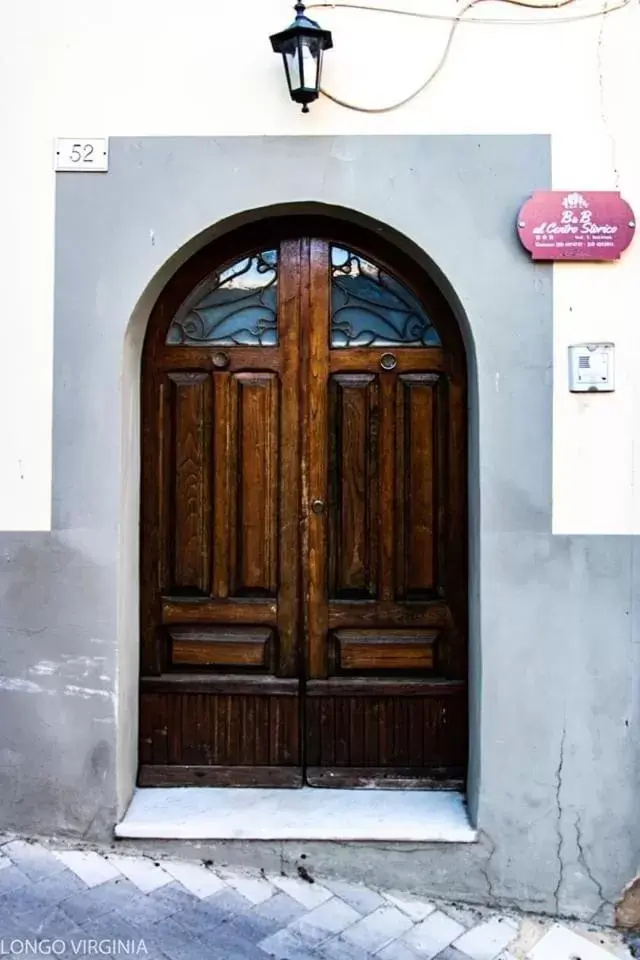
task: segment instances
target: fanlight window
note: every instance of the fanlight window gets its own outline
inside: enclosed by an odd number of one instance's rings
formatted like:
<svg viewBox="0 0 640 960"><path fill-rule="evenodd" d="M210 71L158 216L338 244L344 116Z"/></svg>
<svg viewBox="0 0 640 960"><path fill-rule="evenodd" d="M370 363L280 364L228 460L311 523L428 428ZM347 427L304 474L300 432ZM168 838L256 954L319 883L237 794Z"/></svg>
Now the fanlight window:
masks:
<svg viewBox="0 0 640 960"><path fill-rule="evenodd" d="M334 245L331 249L332 294L331 347L396 346L425 347L439 346L441 342L437 332L423 307L407 287L377 265L351 250Z"/></svg>
<svg viewBox="0 0 640 960"><path fill-rule="evenodd" d="M277 306L278 250L267 250L243 259L210 276L188 299L178 311L169 328L166 339L167 345L273 346L278 344Z"/></svg>

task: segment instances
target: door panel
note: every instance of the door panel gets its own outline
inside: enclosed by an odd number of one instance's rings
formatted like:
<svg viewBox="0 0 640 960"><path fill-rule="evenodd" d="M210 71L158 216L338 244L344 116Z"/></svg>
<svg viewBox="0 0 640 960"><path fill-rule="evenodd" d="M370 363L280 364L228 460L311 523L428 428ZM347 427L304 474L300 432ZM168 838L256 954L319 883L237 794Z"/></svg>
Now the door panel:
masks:
<svg viewBox="0 0 640 960"><path fill-rule="evenodd" d="M329 596L339 599L366 599L378 597L378 561L377 536L379 527L377 494L378 482L378 431L379 409L377 377L370 374L339 374L331 377L329 384L329 574Z"/></svg>
<svg viewBox="0 0 640 960"><path fill-rule="evenodd" d="M202 628L195 626L189 626L181 629L169 629L168 633L171 639L171 661L174 666L199 665L214 667L257 668L267 668L272 662L275 653L273 631L267 628L217 627Z"/></svg>
<svg viewBox="0 0 640 960"><path fill-rule="evenodd" d="M231 489L228 504L221 504L220 515L222 522L229 521L232 532L231 571L231 596L274 596L277 589L277 516L279 441L279 402L277 376L272 373L239 373L232 378L229 418L232 435L230 445L232 449L230 475L236 477L237 492Z"/></svg>
<svg viewBox="0 0 640 960"><path fill-rule="evenodd" d="M302 760L300 738L300 680L298 668L298 512L299 362L297 356L300 327L298 285L300 269L300 240L265 254L242 258L219 272L213 262L177 308L169 332L158 323L156 338L145 346L143 416L147 428L143 461L141 749L140 783L300 784ZM158 424L155 437L148 427Z"/></svg>
<svg viewBox="0 0 640 960"><path fill-rule="evenodd" d="M396 475L398 515L396 519L396 598L401 599L427 599L437 593L437 546L438 542L437 511L439 505L438 474L441 463L437 447L438 421L437 390L439 379L435 374L402 374L395 381L397 403L396 440L397 462Z"/></svg>
<svg viewBox="0 0 640 960"><path fill-rule="evenodd" d="M456 562L456 549L450 550L448 538L452 511L461 508L449 495L449 476L463 465L453 463L447 440L450 405L449 383L456 377L429 316L415 316L416 300L380 268L352 253L326 253L318 249L310 262L312 284L327 286L327 263L331 263L332 309L318 314L312 338L331 345L324 376L312 375L311 408L325 418L326 441L309 428L309 472L317 477L316 496L328 499L325 536L316 517L308 517L313 533L315 578L324 588L308 594L308 620L320 625L313 635L314 653L305 689L307 781L316 785L462 784L466 759L466 666L453 655L465 615L447 591L446 570ZM318 486L326 476L326 492Z"/></svg>
<svg viewBox="0 0 640 960"><path fill-rule="evenodd" d="M394 629L385 628L380 630L339 630L332 633L332 651L335 658L337 673L365 673L372 671L380 673L387 671L407 673L418 670L431 671L434 667L434 646L438 637L438 631L425 631L417 629Z"/></svg>
<svg viewBox="0 0 640 960"><path fill-rule="evenodd" d="M301 773L296 769L299 735L299 705L297 695L275 695L265 688L246 682L240 690L234 690L235 683L224 682L224 692L212 692L209 684L193 685L192 690L176 692L173 685L165 682L158 693L147 693L150 684L144 684L141 702L141 786L151 786L168 782L202 782L205 776L207 784L234 784L237 778L245 785L301 785Z"/></svg>
<svg viewBox="0 0 640 960"><path fill-rule="evenodd" d="M211 523L211 486L210 482L211 462L209 449L211 414L211 378L204 372L195 373L179 372L169 374L170 409L169 414L174 425L173 448L171 452L172 469L166 483L170 486L175 522L172 541L172 586L179 590L190 590L208 595L211 573L210 565Z"/></svg>
<svg viewBox="0 0 640 960"><path fill-rule="evenodd" d="M327 686L323 694L309 696L309 732L306 780L312 786L336 787L459 788L463 780L466 757L466 725L459 721L459 706L455 696L414 694L409 687L398 688L395 696L384 696L381 690L375 698L344 684L336 694Z"/></svg>
<svg viewBox="0 0 640 960"><path fill-rule="evenodd" d="M231 396L232 374L220 372L213 378L214 390L214 417L212 428L215 462L213 482L214 507L213 548L213 588L212 593L214 597L226 598L230 595L232 540L235 524L231 518L231 511L235 509L236 496L235 453L237 438L232 415L232 400Z"/></svg>
<svg viewBox="0 0 640 960"><path fill-rule="evenodd" d="M412 290L394 272L392 251L380 239L381 261L358 254L357 229L344 227L355 239L335 246L322 230L276 244L265 225L262 252L241 239L218 241L179 271L159 301L151 321L143 356L143 466L141 542L141 657L140 784L264 785L367 786L461 786L467 749L466 648L465 387L464 356L455 325L447 322L441 299L416 274ZM292 237L301 220L282 231Z"/></svg>

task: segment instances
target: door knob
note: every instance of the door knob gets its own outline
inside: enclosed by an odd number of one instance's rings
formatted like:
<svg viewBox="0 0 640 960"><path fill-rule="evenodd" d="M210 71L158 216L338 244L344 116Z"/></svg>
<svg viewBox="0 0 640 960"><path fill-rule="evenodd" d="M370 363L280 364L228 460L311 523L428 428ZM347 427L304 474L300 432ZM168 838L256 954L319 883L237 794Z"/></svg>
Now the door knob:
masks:
<svg viewBox="0 0 640 960"><path fill-rule="evenodd" d="M314 514L319 515L324 514L325 506L325 501L322 499L314 499L311 504L311 508Z"/></svg>

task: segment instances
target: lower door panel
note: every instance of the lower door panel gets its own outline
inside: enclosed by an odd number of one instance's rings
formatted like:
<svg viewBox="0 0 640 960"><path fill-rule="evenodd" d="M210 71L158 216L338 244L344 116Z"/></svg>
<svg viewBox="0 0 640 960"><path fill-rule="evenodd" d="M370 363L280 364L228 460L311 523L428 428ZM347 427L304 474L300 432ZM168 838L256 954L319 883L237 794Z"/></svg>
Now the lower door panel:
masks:
<svg viewBox="0 0 640 960"><path fill-rule="evenodd" d="M141 763L139 781L141 786L184 784L216 786L300 786L302 782L300 739L300 712L299 681L266 677L246 678L220 674L213 676L181 674L142 679L141 713Z"/></svg>
<svg viewBox="0 0 640 960"><path fill-rule="evenodd" d="M312 786L332 786L461 789L464 784L467 742L465 684L452 682L406 681L331 678L307 683L306 721L307 781Z"/></svg>

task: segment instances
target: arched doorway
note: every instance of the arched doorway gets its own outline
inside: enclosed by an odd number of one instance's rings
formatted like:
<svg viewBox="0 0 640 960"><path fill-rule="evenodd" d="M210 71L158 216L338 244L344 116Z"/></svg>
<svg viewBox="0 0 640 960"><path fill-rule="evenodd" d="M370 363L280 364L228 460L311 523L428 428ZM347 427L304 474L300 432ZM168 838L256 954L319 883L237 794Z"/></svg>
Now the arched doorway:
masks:
<svg viewBox="0 0 640 960"><path fill-rule="evenodd" d="M142 376L141 625L140 784L462 787L467 760L467 620L466 379L464 347L455 319L438 288L413 261L378 234L318 215L264 220L214 241L180 268L161 294L150 319L143 351Z"/></svg>

